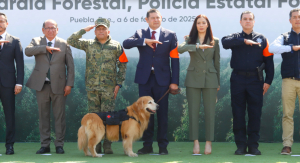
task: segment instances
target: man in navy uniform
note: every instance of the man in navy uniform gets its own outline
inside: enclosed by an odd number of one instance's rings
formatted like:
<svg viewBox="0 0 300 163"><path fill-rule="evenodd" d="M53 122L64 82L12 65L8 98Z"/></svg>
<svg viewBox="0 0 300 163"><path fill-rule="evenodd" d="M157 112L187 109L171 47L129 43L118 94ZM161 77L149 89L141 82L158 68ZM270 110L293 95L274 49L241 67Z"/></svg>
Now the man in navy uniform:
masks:
<svg viewBox="0 0 300 163"><path fill-rule="evenodd" d="M149 25L149 28L137 30L134 35L123 42L123 46L126 50L137 46L140 54L139 62L136 69L135 83L139 83L139 96L149 96L153 97L155 101L158 101L170 87L171 90L177 90L179 83L179 54L177 48L177 38L174 32L161 27L162 16L159 11L155 9L152 9L148 11L145 19ZM168 154L167 148L168 142L167 136L168 124L168 94L158 103L160 106L157 112L158 129L157 138L159 149L159 154ZM138 151L138 154L142 154L153 153L152 142L153 144L154 128L154 116L151 115L148 128L143 135L144 147ZM171 64L172 72L170 68L170 57L171 59Z"/></svg>
<svg viewBox="0 0 300 163"><path fill-rule="evenodd" d="M268 52L269 44L267 38L260 34L253 31L254 24L255 22L253 13L249 11L245 11L241 15L240 23L243 29L242 32L229 35L222 38L223 48L232 50L232 56L230 64L233 70L232 72L230 81L231 101L233 117L233 130L235 137L235 142L238 148L235 152L236 155L243 155L247 153L247 146L248 148L248 153L255 155L261 155L261 153L258 149L259 144L258 143L260 137L259 133L260 127L260 122L263 103L263 96L269 88L272 82L274 75L274 71L273 54ZM262 67L263 63L265 64L266 79L259 79L258 67ZM249 119L248 122L248 126L246 127L245 115L247 110Z"/></svg>

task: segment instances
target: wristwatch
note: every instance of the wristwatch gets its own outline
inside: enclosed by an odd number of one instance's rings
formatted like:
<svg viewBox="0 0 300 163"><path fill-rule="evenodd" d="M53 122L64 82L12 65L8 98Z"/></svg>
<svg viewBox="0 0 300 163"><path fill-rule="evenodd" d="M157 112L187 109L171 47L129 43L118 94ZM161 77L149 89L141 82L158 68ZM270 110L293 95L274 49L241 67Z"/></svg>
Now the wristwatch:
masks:
<svg viewBox="0 0 300 163"><path fill-rule="evenodd" d="M291 49L291 53L293 53L293 44L290 44Z"/></svg>
<svg viewBox="0 0 300 163"><path fill-rule="evenodd" d="M117 87L118 85L121 89L122 87L122 85L121 84L117 84Z"/></svg>

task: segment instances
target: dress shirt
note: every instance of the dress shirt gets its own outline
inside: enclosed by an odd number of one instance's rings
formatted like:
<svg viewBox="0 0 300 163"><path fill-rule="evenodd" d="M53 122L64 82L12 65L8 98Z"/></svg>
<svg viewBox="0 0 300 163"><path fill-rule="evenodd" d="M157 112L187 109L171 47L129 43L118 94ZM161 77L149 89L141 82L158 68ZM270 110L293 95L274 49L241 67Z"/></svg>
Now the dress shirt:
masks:
<svg viewBox="0 0 300 163"><path fill-rule="evenodd" d="M6 40L6 34L8 33L5 32L1 35L2 37L0 40ZM1 43L1 50L3 47L4 43ZM23 87L21 86L23 85L18 84L15 85Z"/></svg>
<svg viewBox="0 0 300 163"><path fill-rule="evenodd" d="M1 35L2 37L1 41L2 40L6 40L6 32L5 32ZM1 50L3 48L3 44L5 43L1 43Z"/></svg>
<svg viewBox="0 0 300 163"><path fill-rule="evenodd" d="M155 39L158 41L159 41L160 31L161 31L161 27L160 27L155 30L152 30L149 26L150 32L150 36L152 36L152 31L156 31L155 35ZM143 46L146 46L145 39L144 40ZM156 45L157 45L157 44L156 43Z"/></svg>
<svg viewBox="0 0 300 163"><path fill-rule="evenodd" d="M46 37L47 45L48 47L48 42L52 42L51 47L54 47L55 42L55 38L51 41L49 41ZM50 81L46 76L45 82L46 81Z"/></svg>
<svg viewBox="0 0 300 163"><path fill-rule="evenodd" d="M275 54L279 54L289 52L293 51L292 50L290 45L283 45L284 43L284 39L283 35L281 35L275 39L270 45L269 48L269 52Z"/></svg>

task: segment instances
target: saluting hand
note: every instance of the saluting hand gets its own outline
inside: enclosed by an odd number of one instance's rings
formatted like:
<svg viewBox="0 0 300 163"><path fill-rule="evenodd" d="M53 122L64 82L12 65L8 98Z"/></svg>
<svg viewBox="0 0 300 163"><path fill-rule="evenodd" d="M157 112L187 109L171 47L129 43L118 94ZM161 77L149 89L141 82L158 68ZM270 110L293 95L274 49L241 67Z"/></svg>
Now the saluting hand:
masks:
<svg viewBox="0 0 300 163"><path fill-rule="evenodd" d="M244 41L246 45L252 45L250 46L255 45L259 45L260 43L252 41L252 40L245 39Z"/></svg>
<svg viewBox="0 0 300 163"><path fill-rule="evenodd" d="M200 50L201 49L204 49L213 48L213 46L204 44L203 45L199 45ZM197 46L197 45L196 44L196 46Z"/></svg>
<svg viewBox="0 0 300 163"><path fill-rule="evenodd" d="M55 51L62 51L58 48L55 48L50 46L46 46L46 50L50 53L52 54L54 50Z"/></svg>
<svg viewBox="0 0 300 163"><path fill-rule="evenodd" d="M299 45L297 46L293 46L293 51L297 51L300 50L300 46Z"/></svg>
<svg viewBox="0 0 300 163"><path fill-rule="evenodd" d="M96 25L90 25L86 27L83 29L87 32L88 32L93 29Z"/></svg>
<svg viewBox="0 0 300 163"><path fill-rule="evenodd" d="M263 95L267 92L270 86L269 84L265 83L264 82L263 91Z"/></svg>
<svg viewBox="0 0 300 163"><path fill-rule="evenodd" d="M145 39L145 43L153 49L154 48L153 44L159 43L157 44L162 44L162 43L156 40L150 39Z"/></svg>
<svg viewBox="0 0 300 163"><path fill-rule="evenodd" d="M5 40L0 40L0 44L5 43L9 43L9 41Z"/></svg>

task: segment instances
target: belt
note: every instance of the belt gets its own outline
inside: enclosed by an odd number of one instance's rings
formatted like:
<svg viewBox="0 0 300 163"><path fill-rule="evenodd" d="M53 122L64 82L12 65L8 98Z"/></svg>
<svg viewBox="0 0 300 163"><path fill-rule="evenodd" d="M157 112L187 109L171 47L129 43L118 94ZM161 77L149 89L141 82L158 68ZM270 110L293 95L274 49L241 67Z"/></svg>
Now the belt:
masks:
<svg viewBox="0 0 300 163"><path fill-rule="evenodd" d="M248 76L257 76L258 75L257 72L253 72L241 71L236 71L234 70L235 73L239 75Z"/></svg>
<svg viewBox="0 0 300 163"><path fill-rule="evenodd" d="M300 81L300 78L290 77L286 78L283 79L291 79L295 80Z"/></svg>
<svg viewBox="0 0 300 163"><path fill-rule="evenodd" d="M51 81L45 81L44 84L51 84Z"/></svg>
<svg viewBox="0 0 300 163"><path fill-rule="evenodd" d="M153 70L151 70L151 74L155 74L155 71Z"/></svg>

